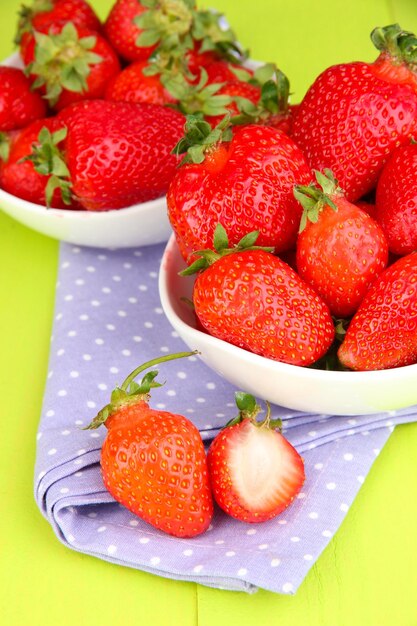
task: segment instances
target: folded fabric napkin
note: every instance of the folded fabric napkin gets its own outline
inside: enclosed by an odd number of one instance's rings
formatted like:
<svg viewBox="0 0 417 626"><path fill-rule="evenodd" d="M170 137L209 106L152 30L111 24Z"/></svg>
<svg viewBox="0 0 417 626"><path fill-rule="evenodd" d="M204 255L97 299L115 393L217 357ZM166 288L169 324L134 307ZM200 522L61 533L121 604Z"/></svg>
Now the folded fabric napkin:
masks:
<svg viewBox="0 0 417 626"><path fill-rule="evenodd" d="M81 430L109 400L110 391L138 365L160 355L184 350L185 346L164 317L158 295L158 270L163 249L161 245L121 251L105 251L62 244L49 371L39 429L35 478L35 496L40 509L50 522L58 538L71 548L103 559L170 578L191 581L220 588L253 592L259 587L279 593L294 593L341 523L379 451L387 440L395 425L417 419L417 407L390 413L352 418L309 414L273 406L271 414L284 420L284 433L305 458L306 482L295 502L278 518L262 524L247 524L234 520L217 509L209 531L193 539L177 539L159 532L115 502L103 486L99 465L100 449L107 430L103 427L94 431ZM169 362L160 366L160 379L167 383L153 392L151 406L187 415L197 425L205 439L210 439L236 413L233 388L195 357Z"/></svg>

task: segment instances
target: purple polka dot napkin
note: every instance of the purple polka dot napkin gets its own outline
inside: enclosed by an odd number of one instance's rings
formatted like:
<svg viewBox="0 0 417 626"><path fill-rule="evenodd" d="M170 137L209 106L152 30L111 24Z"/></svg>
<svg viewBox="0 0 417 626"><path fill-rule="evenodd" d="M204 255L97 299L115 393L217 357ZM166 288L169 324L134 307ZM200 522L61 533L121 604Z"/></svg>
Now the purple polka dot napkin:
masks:
<svg viewBox="0 0 417 626"><path fill-rule="evenodd" d="M341 417L309 414L272 406L273 417L282 417L284 424L284 433L305 459L306 481L302 491L290 507L278 518L259 525L237 522L217 509L209 531L194 539L177 539L159 532L115 502L103 486L99 465L100 449L107 429L81 430L108 401L110 392L138 365L157 356L184 350L185 346L164 317L158 295L158 272L163 249L162 245L117 251L81 248L61 243L54 326L51 342L50 365L38 435L35 477L35 497L42 512L50 522L58 538L71 548L102 559L162 576L225 589L253 592L259 587L278 593L293 594L339 527L377 455L396 425L417 419L417 407L373 416ZM198 426L204 439L208 440L236 413L233 388L195 357L170 362L159 366L160 378L167 383L153 392L151 405L186 415Z"/></svg>

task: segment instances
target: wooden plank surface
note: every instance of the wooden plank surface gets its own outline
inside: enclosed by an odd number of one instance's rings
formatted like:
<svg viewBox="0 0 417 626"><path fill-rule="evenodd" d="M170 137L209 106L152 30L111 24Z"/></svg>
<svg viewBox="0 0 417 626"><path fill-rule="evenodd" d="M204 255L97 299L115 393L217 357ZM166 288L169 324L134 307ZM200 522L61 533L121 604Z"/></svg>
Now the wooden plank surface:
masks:
<svg viewBox="0 0 417 626"><path fill-rule="evenodd" d="M398 428L377 459L345 521L294 597L287 597L261 591L251 596L206 588L189 583L179 583L117 566L71 551L61 545L35 505L32 493L36 432L45 379L57 267L58 243L21 226L0 212L0 285L2 297L0 309L0 396L2 400L2 452L0 456L0 622L9 626L50 626L141 624L145 626L351 626L417 626L415 591L417 587L417 466L414 455L417 448L417 424ZM417 3L413 0L327 1L300 0L289 2L282 0L214 0L207 4L223 11L254 58L276 62L290 77L294 101L298 101L316 75L330 64L352 60L372 60L375 55L368 36L373 27L399 21L403 27L417 32ZM12 40L19 0L0 1L0 56L5 57L12 49ZM111 0L91 0L103 18L112 4Z"/></svg>

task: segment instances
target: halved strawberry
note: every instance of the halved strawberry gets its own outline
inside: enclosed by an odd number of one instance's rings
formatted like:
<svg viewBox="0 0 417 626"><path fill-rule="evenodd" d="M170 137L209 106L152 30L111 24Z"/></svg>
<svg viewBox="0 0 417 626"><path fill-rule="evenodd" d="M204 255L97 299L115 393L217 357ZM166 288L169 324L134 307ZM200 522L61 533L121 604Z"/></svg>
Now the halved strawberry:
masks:
<svg viewBox="0 0 417 626"><path fill-rule="evenodd" d="M239 416L233 420L215 437L209 449L207 459L212 491L217 504L230 516L245 522L260 522L268 520L278 515L289 505L300 490L305 480L304 464L300 455L277 429L280 424L279 420L271 420L269 404L265 419L259 422L255 419L260 409L253 396L238 391L235 395Z"/></svg>

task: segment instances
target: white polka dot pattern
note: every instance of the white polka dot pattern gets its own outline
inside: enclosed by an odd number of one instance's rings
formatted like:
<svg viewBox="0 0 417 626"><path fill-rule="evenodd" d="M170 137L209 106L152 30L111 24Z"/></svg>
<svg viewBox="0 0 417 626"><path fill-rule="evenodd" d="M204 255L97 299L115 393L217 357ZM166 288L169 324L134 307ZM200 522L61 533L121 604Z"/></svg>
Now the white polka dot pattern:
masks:
<svg viewBox="0 0 417 626"><path fill-rule="evenodd" d="M185 350L185 346L163 316L157 286L159 264L163 249L157 246L135 250L101 251L62 244L50 362L43 408L37 439L35 486L37 502L59 538L72 548L100 558L180 580L190 580L224 589L252 591L260 587L279 593L293 594L340 525L371 466L396 424L416 419L416 408L378 416L340 417L313 415L273 407L273 416L284 419L284 433L305 458L307 480L302 492L280 517L260 525L252 526L236 521L217 510L209 530L195 540L176 539L160 533L115 502L104 488L99 469L99 455L106 428L95 431L82 430L108 400L111 389L138 365L159 355ZM233 398L235 390L195 357L165 364L159 368L165 385L153 391L152 405L189 416L200 429L204 439L209 440L235 413Z"/></svg>

